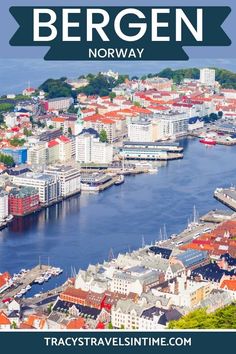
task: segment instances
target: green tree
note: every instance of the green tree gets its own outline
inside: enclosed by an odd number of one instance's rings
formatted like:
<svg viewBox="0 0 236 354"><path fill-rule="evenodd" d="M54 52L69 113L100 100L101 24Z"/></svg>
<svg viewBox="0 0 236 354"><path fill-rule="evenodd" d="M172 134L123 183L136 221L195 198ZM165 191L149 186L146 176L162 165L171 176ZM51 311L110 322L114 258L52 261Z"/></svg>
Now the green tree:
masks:
<svg viewBox="0 0 236 354"><path fill-rule="evenodd" d="M0 103L0 112L6 112L13 111L14 107L14 104L8 103Z"/></svg>
<svg viewBox="0 0 236 354"><path fill-rule="evenodd" d="M100 139L100 141L104 143L107 142L108 142L107 133L103 128L100 133L100 137L99 135Z"/></svg>
<svg viewBox="0 0 236 354"><path fill-rule="evenodd" d="M47 310L48 316L52 311L53 303L52 305L52 303L48 305Z"/></svg>
<svg viewBox="0 0 236 354"><path fill-rule="evenodd" d="M68 132L71 136L72 134L72 130L70 126L68 129Z"/></svg>
<svg viewBox="0 0 236 354"><path fill-rule="evenodd" d="M49 129L53 129L55 127L53 125L49 125Z"/></svg>
<svg viewBox="0 0 236 354"><path fill-rule="evenodd" d="M111 92L109 95L111 102L113 102L113 100L116 96L115 92Z"/></svg>
<svg viewBox="0 0 236 354"><path fill-rule="evenodd" d="M69 107L68 112L69 113L77 113L77 111L78 109L74 107L74 104L73 104Z"/></svg>
<svg viewBox="0 0 236 354"><path fill-rule="evenodd" d="M111 322L108 324L108 329L113 329L113 326Z"/></svg>
<svg viewBox="0 0 236 354"><path fill-rule="evenodd" d="M139 102L135 101L133 102L134 106L141 107L141 104Z"/></svg>
<svg viewBox="0 0 236 354"><path fill-rule="evenodd" d="M63 77L59 79L49 79L45 81L42 85L40 85L39 89L42 90L47 93L48 98L67 97L73 96L72 95L72 87L68 84L66 83L66 79L67 78Z"/></svg>
<svg viewBox="0 0 236 354"><path fill-rule="evenodd" d="M13 321L13 323L11 325L11 329L17 329L17 325L15 321Z"/></svg>
<svg viewBox="0 0 236 354"><path fill-rule="evenodd" d="M176 321L170 321L168 327L168 328L173 329L236 329L236 307L234 303L224 308L219 309L212 313L207 313L207 309L198 309L189 313L185 316Z"/></svg>
<svg viewBox="0 0 236 354"><path fill-rule="evenodd" d="M12 156L5 154L0 153L0 162L2 162L5 166L10 167L14 166L15 165L14 160L12 157Z"/></svg>
<svg viewBox="0 0 236 354"><path fill-rule="evenodd" d="M14 146L15 147L19 146L23 146L25 142L25 140L23 139L19 139L15 137L14 138L10 140L10 145Z"/></svg>
<svg viewBox="0 0 236 354"><path fill-rule="evenodd" d="M29 130L25 127L23 130L23 134L27 137L32 136L32 132L33 131Z"/></svg>

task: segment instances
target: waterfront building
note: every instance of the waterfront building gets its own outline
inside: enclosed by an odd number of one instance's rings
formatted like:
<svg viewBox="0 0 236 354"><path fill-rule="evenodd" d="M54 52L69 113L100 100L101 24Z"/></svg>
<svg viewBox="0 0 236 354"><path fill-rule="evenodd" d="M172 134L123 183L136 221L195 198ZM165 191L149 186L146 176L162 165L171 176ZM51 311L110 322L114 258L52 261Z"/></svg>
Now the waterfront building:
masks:
<svg viewBox="0 0 236 354"><path fill-rule="evenodd" d="M9 214L8 205L8 194L6 192L2 191L0 191L0 221L2 221L7 218Z"/></svg>
<svg viewBox="0 0 236 354"><path fill-rule="evenodd" d="M200 69L200 80L201 84L209 86L211 86L215 84L215 71L214 69L204 68L202 69Z"/></svg>
<svg viewBox="0 0 236 354"><path fill-rule="evenodd" d="M154 142L148 142L146 143L142 142L124 142L123 146L120 150L120 154L126 159L149 160L165 160L179 158L184 157L182 153L184 149L177 144L170 143Z"/></svg>
<svg viewBox="0 0 236 354"><path fill-rule="evenodd" d="M25 147L8 147L10 148L5 148L1 149L1 151L3 154L10 155L14 160L15 164L19 165L20 164L25 164L27 160L27 148Z"/></svg>
<svg viewBox="0 0 236 354"><path fill-rule="evenodd" d="M133 122L129 124L128 125L128 137L131 142L151 142L157 140L157 139L154 140L153 134L152 123L149 121L139 121L137 122Z"/></svg>
<svg viewBox="0 0 236 354"><path fill-rule="evenodd" d="M13 178L13 182L16 186L31 187L38 189L40 203L44 205L47 205L56 202L61 199L61 193L60 184L58 178L55 176L45 174L29 172L29 173L24 174L19 176L14 176Z"/></svg>
<svg viewBox="0 0 236 354"><path fill-rule="evenodd" d="M61 193L62 197L65 198L80 192L80 172L78 169L71 166L57 165L55 166L51 166L46 168L44 171L45 174L55 176L59 179L60 183Z"/></svg>
<svg viewBox="0 0 236 354"><path fill-rule="evenodd" d="M48 151L47 146L45 142L39 142L38 144L31 146L28 150L28 164L34 166L39 166L37 165L43 166L47 164L48 162Z"/></svg>
<svg viewBox="0 0 236 354"><path fill-rule="evenodd" d="M73 99L70 97L57 97L59 98L50 99L44 102L44 107L46 111L50 111L57 110L59 111L64 110L70 109L69 108L73 102Z"/></svg>
<svg viewBox="0 0 236 354"><path fill-rule="evenodd" d="M177 111L171 111L163 113L155 114L154 119L156 122L158 126L158 139L172 138L179 137L187 135L188 131L188 120L189 120L185 113Z"/></svg>
<svg viewBox="0 0 236 354"><path fill-rule="evenodd" d="M39 210L40 206L38 190L34 188L30 187L22 187L24 188L17 189L13 189L9 194L9 208L10 214L11 214L15 216L24 216L32 213L38 210Z"/></svg>
<svg viewBox="0 0 236 354"><path fill-rule="evenodd" d="M87 133L83 133L85 134L78 135L76 138L76 161L80 162L81 163L98 163L102 164L103 163L107 164L112 162L113 158L113 147L111 144L105 143L99 141L99 138L94 135Z"/></svg>
<svg viewBox="0 0 236 354"><path fill-rule="evenodd" d="M198 117L193 117L189 119L188 124L188 129L190 132L196 129L200 129L204 127L204 120Z"/></svg>

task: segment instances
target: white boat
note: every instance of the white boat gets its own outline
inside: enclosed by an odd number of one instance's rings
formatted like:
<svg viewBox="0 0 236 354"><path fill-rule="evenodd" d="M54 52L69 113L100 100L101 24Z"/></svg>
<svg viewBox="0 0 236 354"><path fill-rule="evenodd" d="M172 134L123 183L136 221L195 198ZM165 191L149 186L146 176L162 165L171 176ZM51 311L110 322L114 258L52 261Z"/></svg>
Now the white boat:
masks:
<svg viewBox="0 0 236 354"><path fill-rule="evenodd" d="M52 275L48 273L46 273L43 278L44 278L45 281L48 281L50 279Z"/></svg>
<svg viewBox="0 0 236 354"><path fill-rule="evenodd" d="M153 174L154 174L158 173L158 169L156 168L150 168L149 170L148 168L148 173Z"/></svg>
<svg viewBox="0 0 236 354"><path fill-rule="evenodd" d="M124 175L119 175L115 183L115 185L120 185L124 183L125 182L125 178Z"/></svg>

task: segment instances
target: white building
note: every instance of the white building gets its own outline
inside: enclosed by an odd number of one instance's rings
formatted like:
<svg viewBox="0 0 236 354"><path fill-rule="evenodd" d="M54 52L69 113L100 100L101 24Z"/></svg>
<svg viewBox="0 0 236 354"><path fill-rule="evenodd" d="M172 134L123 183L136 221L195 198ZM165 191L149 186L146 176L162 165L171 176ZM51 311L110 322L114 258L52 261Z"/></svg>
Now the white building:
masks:
<svg viewBox="0 0 236 354"><path fill-rule="evenodd" d="M152 136L152 125L150 121L141 121L137 122L133 122L129 124L128 125L128 137L130 141L135 142L151 142L153 141Z"/></svg>
<svg viewBox="0 0 236 354"><path fill-rule="evenodd" d="M137 304L136 304L130 300L119 300L116 305L112 307L111 314L111 322L114 328L123 328L129 330L135 329L139 329L139 325L140 317L144 309L143 307Z"/></svg>
<svg viewBox="0 0 236 354"><path fill-rule="evenodd" d="M48 111L59 110L57 111L63 110L67 110L71 105L73 103L73 99L70 97L58 97L60 98L49 99L49 100L45 102L45 109Z"/></svg>
<svg viewBox="0 0 236 354"><path fill-rule="evenodd" d="M19 186L32 187L37 189L39 193L39 199L41 204L47 205L51 203L55 202L59 200L61 196L60 184L58 178L55 176L44 174L29 172L28 173L22 174L18 176L14 176L13 179L13 184Z"/></svg>
<svg viewBox="0 0 236 354"><path fill-rule="evenodd" d="M215 71L214 69L204 68L202 69L200 69L200 80L201 84L211 86L215 84Z"/></svg>
<svg viewBox="0 0 236 354"><path fill-rule="evenodd" d="M157 133L158 139L180 137L186 135L188 132L188 123L189 119L187 118L185 113L183 113L176 111L169 111L171 112L160 114L156 114L154 120L156 122L157 126Z"/></svg>
<svg viewBox="0 0 236 354"><path fill-rule="evenodd" d="M0 193L0 221L4 220L9 214L8 207L8 194L6 192L2 191Z"/></svg>
<svg viewBox="0 0 236 354"><path fill-rule="evenodd" d="M34 145L28 149L27 158L28 165L29 164L35 166L39 165L43 166L47 164L48 162L48 151L47 146L45 142L40 142L36 144L38 145Z"/></svg>
<svg viewBox="0 0 236 354"><path fill-rule="evenodd" d="M119 76L119 73L118 72L114 72L110 69L106 72L101 72L101 75L112 78L116 80L118 80Z"/></svg>
<svg viewBox="0 0 236 354"><path fill-rule="evenodd" d="M112 162L113 158L113 147L112 145L107 143L103 143L99 141L99 138L97 138L93 135L86 133L79 135L76 138L76 161L80 162L81 163L107 163L105 164Z"/></svg>
<svg viewBox="0 0 236 354"><path fill-rule="evenodd" d="M72 143L70 139L64 136L61 136L55 140L59 143L59 161L64 162L71 160L72 156Z"/></svg>
<svg viewBox="0 0 236 354"><path fill-rule="evenodd" d="M74 167L61 165L56 165L58 166L51 166L44 170L44 173L48 175L56 176L59 180L60 182L61 194L64 198L77 193L80 192L80 171Z"/></svg>
<svg viewBox="0 0 236 354"><path fill-rule="evenodd" d="M5 123L9 129L10 128L11 128L17 125L17 118L16 114L12 112L13 113L6 113L8 114L4 115L4 119Z"/></svg>

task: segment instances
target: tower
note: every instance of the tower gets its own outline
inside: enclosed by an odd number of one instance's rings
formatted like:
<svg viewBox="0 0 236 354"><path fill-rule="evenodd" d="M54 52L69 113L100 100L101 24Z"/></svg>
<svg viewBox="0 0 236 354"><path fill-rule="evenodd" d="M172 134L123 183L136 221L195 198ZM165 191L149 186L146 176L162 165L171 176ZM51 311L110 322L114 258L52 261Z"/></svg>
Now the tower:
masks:
<svg viewBox="0 0 236 354"><path fill-rule="evenodd" d="M77 119L75 125L75 135L79 135L83 129L84 121L83 122L84 116L84 115L81 109L80 104L77 112Z"/></svg>

